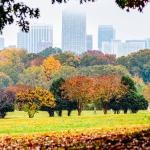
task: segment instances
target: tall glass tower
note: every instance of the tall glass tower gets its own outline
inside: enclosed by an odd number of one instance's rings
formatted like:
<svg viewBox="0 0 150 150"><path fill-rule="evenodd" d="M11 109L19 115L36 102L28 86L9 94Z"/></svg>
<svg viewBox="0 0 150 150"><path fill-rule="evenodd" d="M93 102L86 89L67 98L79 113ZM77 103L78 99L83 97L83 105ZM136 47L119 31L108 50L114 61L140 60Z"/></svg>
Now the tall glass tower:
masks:
<svg viewBox="0 0 150 150"><path fill-rule="evenodd" d="M30 33L26 33L20 32L18 33L17 42L17 47L19 48L23 48L28 50L28 52L33 53L37 53L46 48L54 46L53 45L53 30L52 26L48 25L37 25L39 26L35 25L37 26L32 26L29 32Z"/></svg>
<svg viewBox="0 0 150 150"><path fill-rule="evenodd" d="M103 44L104 43L109 43L114 40L115 40L115 28L114 30L113 26L109 25L102 25L104 26L99 26L98 29L98 47L101 51Z"/></svg>
<svg viewBox="0 0 150 150"><path fill-rule="evenodd" d="M93 39L92 35L87 35L86 38L86 49L88 50L92 50L93 48Z"/></svg>
<svg viewBox="0 0 150 150"><path fill-rule="evenodd" d="M65 51L69 51L69 50L77 54L79 54L86 51L86 16L83 12L79 12L63 11L62 16L62 50Z"/></svg>

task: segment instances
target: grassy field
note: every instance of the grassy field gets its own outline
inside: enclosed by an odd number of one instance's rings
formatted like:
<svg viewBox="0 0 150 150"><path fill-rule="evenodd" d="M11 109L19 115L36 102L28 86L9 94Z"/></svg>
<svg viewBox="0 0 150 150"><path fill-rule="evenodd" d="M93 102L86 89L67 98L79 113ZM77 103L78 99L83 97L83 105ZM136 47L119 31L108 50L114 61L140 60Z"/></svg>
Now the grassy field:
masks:
<svg viewBox="0 0 150 150"><path fill-rule="evenodd" d="M142 111L136 114L123 114L115 115L110 112L106 115L102 115L104 114L100 111L97 111L97 115L96 113L95 115L93 111L84 111L80 117L77 116L77 112L73 112L72 116L70 117L66 116L66 112L63 112L63 117L59 117L49 118L47 112L40 112L36 114L34 118L30 119L28 117L26 113L24 112L16 112L8 113L8 114L5 119L1 119L0 122L0 133L1 135L10 134L18 134L46 132L57 132L83 130L88 128L89 129L113 128L120 127L127 127L141 125L146 125L150 124L150 112L146 111Z"/></svg>

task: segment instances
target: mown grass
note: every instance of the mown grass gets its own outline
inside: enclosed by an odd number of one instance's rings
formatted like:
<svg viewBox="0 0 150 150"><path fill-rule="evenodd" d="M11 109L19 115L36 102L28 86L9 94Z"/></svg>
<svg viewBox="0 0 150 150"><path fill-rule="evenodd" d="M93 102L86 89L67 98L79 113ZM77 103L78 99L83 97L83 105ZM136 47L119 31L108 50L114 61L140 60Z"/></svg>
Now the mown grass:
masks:
<svg viewBox="0 0 150 150"><path fill-rule="evenodd" d="M105 129L111 128L126 127L142 125L150 125L150 112L146 111L142 111L136 114L124 114L114 115L113 113L109 112L109 114L105 115L100 111L98 111L95 115L93 111L84 111L81 116L77 116L77 112L75 111L73 112L71 117L66 116L66 112L63 112L63 117L59 117L57 116L53 118L48 117L48 113L46 112L40 112L36 114L34 118L30 119L25 112L21 112L15 111L17 112L12 112L7 115L5 119L0 119L0 133L1 135L10 134L23 134L34 133L53 132L76 131L80 130L84 131L86 129L96 129L107 128Z"/></svg>

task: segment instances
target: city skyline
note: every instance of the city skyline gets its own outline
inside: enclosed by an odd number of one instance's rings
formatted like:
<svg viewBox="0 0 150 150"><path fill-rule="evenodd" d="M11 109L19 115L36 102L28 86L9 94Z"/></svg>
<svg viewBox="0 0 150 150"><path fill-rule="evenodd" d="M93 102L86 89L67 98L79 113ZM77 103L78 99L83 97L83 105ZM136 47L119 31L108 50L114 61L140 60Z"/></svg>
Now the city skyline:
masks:
<svg viewBox="0 0 150 150"><path fill-rule="evenodd" d="M140 13L135 10L134 10L129 13L124 10L122 10L115 4L114 0L97 1L94 3L89 3L81 5L78 3L74 5L73 1L66 3L68 4L64 4L58 5L60 4L51 5L49 1L47 0L44 3L40 0L34 1L22 0L30 6L35 7L39 7L41 11L41 17L37 20L32 20L30 21L30 25L37 24L52 24L54 27L54 45L58 47L62 46L61 45L61 20L62 10L65 8L73 8L74 11L82 10L86 12L87 16L87 34L92 34L93 36L94 43L93 44L93 48L96 49L98 48L97 43L97 29L98 25L112 24L117 31L116 36L117 34L116 39L124 40L129 39L129 40L134 39L136 40L149 38L150 37L150 33L149 28L150 24L147 20L149 19L150 7L150 6L148 6L144 9L144 13ZM14 25L6 27L3 33L6 40L5 42L6 46L11 45L16 45L17 41L17 36L18 28L14 23Z"/></svg>
<svg viewBox="0 0 150 150"><path fill-rule="evenodd" d="M101 37L98 36L98 41L100 40L102 47L102 48L96 50L99 50L103 52L103 53L114 54L117 56L121 56L126 55L130 53L135 52L141 49L150 48L150 39L142 40L136 40L134 39L130 40L126 39L126 41L116 40L115 37L115 32L116 32L115 28L111 25L100 25L98 29L99 35L100 33ZM66 20L67 30L63 30L67 33L62 34L62 40L64 36L68 37L69 35L69 38L65 39L67 43L65 43L66 49L64 49L60 47L63 51L67 51L69 50L77 54L80 54L88 50L95 50L91 47L93 47L93 36L86 33L86 28L83 34L83 38L80 34L81 30L80 27L81 25L82 29L86 27L85 20L84 16L78 18L79 14L78 12L75 16L75 14L70 16L71 20L69 19L70 22L68 22L68 19ZM40 24L42 25L37 25L31 26L31 29L29 33L18 32L17 41L17 46L11 45L8 47L15 47L27 49L28 53L37 53L46 48L54 46L53 45L53 29L52 25L48 25ZM0 38L1 46L1 50L4 44L4 38ZM78 49L82 49L81 47L86 45L85 50L81 50L79 52ZM79 22L79 25L74 26L75 22ZM81 22L84 22L84 25L82 26ZM66 18L69 18L68 14ZM69 44L70 48L67 48ZM71 29L74 28L74 31ZM99 41L97 44L99 45ZM83 39L79 38L82 37ZM69 28L69 33L68 31ZM73 43L70 42L72 41Z"/></svg>

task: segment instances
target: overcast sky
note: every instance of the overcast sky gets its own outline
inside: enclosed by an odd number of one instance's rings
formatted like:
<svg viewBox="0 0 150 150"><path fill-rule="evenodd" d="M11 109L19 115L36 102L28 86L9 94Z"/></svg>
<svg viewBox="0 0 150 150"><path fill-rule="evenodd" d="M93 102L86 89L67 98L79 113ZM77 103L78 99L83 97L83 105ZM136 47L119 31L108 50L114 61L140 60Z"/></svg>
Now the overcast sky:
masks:
<svg viewBox="0 0 150 150"><path fill-rule="evenodd" d="M84 10L86 12L87 20L87 32L88 34L92 34L94 37L94 48L97 49L97 37L98 25L113 25L116 30L116 39L126 40L127 39L141 39L150 38L150 5L145 8L143 12L144 13L138 13L140 12L134 10L134 11L129 12L129 13L124 10L122 10L115 4L115 0L97 0L96 2L92 3L84 4L80 5L78 2L76 3L71 0L66 4L56 4L52 5L50 1L51 0L17 0L20 1L24 1L24 2L32 7L36 7L40 8L41 14L41 15L40 19L36 20L36 19L31 21L31 25L34 24L51 24L53 25L54 33L54 46L56 46L60 47L61 45L61 20L62 10L65 9L70 8L74 11ZM5 39L5 46L12 45L16 45L17 37L17 33L19 29L14 23L14 25L6 27L3 33L3 35ZM77 1L79 0L74 0Z"/></svg>

